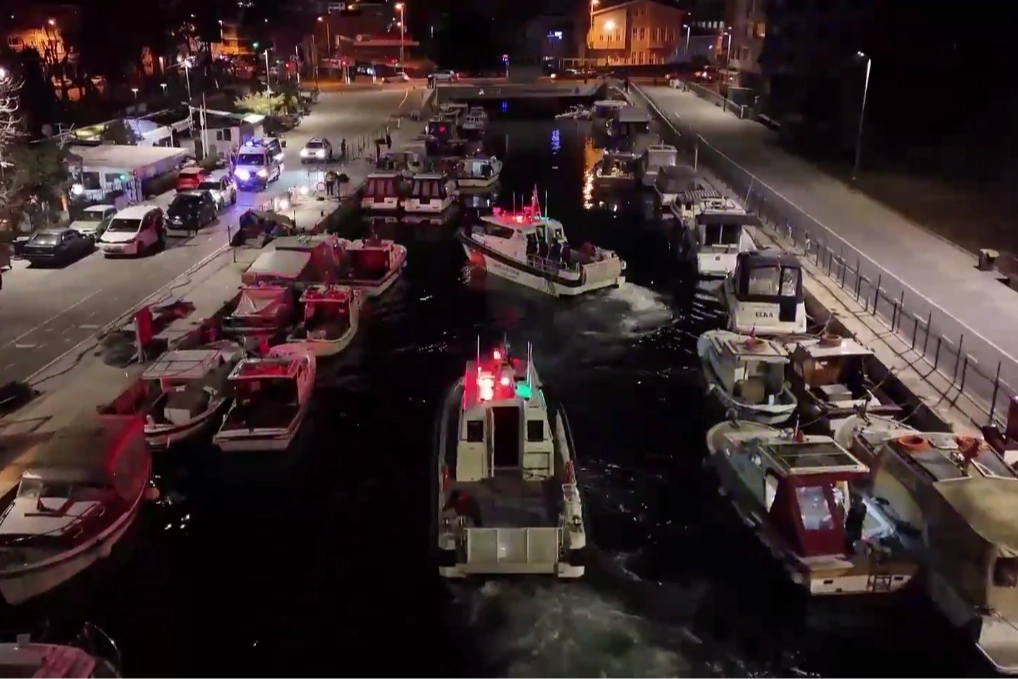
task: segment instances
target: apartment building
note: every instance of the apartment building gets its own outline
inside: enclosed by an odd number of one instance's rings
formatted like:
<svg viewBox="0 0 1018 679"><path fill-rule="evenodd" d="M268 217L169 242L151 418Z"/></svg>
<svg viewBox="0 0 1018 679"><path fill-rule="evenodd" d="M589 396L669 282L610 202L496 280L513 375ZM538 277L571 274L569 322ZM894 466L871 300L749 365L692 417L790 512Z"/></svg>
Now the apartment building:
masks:
<svg viewBox="0 0 1018 679"><path fill-rule="evenodd" d="M730 36L725 36L719 48L725 51L725 65L731 72L730 84L741 87L760 89L762 84L759 62L766 34L766 0L730 0L727 9L727 25Z"/></svg>
<svg viewBox="0 0 1018 679"><path fill-rule="evenodd" d="M632 65L666 64L677 51L683 39L683 25L686 12L675 6L651 0L632 0L611 6L600 7L600 3L594 5L589 17L589 27L586 44L589 57L607 60L610 64Z"/></svg>

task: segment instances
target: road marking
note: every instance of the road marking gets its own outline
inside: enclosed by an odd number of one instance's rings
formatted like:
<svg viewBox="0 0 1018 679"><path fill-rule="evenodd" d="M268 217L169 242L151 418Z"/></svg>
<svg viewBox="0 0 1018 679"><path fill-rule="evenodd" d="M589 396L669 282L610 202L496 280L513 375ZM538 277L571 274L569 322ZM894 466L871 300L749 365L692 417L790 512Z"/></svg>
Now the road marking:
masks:
<svg viewBox="0 0 1018 679"><path fill-rule="evenodd" d="M0 346L0 351L12 345L17 345L18 342L34 332L42 328L63 315L97 295L102 291L101 287L89 295L71 305L37 325L10 341Z"/></svg>
<svg viewBox="0 0 1018 679"><path fill-rule="evenodd" d="M18 343L13 346L19 349L27 349L36 348L38 345L34 343Z"/></svg>
<svg viewBox="0 0 1018 679"><path fill-rule="evenodd" d="M77 327L80 329L98 329L103 326L97 324L82 324Z"/></svg>

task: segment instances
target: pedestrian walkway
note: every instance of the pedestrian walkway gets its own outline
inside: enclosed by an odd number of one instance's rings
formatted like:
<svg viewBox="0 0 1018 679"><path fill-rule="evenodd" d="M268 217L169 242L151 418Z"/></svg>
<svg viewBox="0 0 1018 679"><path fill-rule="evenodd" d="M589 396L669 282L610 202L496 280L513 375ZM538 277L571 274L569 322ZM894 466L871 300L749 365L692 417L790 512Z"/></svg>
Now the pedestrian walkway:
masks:
<svg viewBox="0 0 1018 679"><path fill-rule="evenodd" d="M693 94L666 87L633 87L633 91L679 130L684 151L697 158L760 215L785 230L816 259L827 258L827 267L840 268L841 280L850 279L862 295L874 299L880 313L897 330L923 349L929 361L957 377L959 390L977 390L984 399L997 401L997 413L1006 397L996 387L997 372L1007 384L1018 384L1018 294L987 273L978 271L974 256L824 173L811 164L776 147L773 133L756 122L741 120Z"/></svg>

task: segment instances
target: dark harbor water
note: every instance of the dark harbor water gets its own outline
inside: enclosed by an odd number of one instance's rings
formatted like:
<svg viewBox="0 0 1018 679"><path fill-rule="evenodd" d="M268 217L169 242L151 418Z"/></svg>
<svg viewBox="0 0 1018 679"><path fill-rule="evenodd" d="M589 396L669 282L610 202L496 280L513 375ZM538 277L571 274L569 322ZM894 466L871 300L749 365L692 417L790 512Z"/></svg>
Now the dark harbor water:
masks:
<svg viewBox="0 0 1018 679"><path fill-rule="evenodd" d="M598 159L583 122L519 120L528 113L497 107L488 145L505 160L500 204L528 199L535 184L573 243L592 242L619 251L627 261L629 282L623 288L565 302L471 274L449 227L385 224L378 231L409 246L409 263L402 281L369 311L356 343L337 362L320 364L317 397L289 467L265 467L250 481L245 459L223 469L213 448L200 448L161 463L163 499L105 566L74 594L45 612L57 627L73 628L87 618L102 626L122 646L127 676L791 676L956 676L988 672L921 598L906 598L859 623L840 602L826 602L807 618L797 594L716 494L715 483L701 471L704 432L718 414L706 405L695 354L697 334L723 323L718 304L692 291L673 262L665 232L648 218L643 199L585 191L585 170ZM581 583L495 581L479 587L443 584L427 560L432 429L440 399L474 353L478 335L484 345L505 335L519 348L533 341L537 368L561 396L572 421L597 550L596 564ZM12 630L29 624L23 611L4 625Z"/></svg>

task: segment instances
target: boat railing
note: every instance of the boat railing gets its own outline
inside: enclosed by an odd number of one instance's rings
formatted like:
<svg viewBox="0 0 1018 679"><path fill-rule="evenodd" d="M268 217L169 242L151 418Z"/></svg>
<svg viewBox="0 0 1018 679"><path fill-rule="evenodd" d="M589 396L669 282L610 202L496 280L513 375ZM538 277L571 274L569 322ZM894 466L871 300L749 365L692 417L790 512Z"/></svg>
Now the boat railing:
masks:
<svg viewBox="0 0 1018 679"><path fill-rule="evenodd" d="M580 267L579 262L574 261L570 261L568 265L561 261L535 255L528 255L528 264L533 267L547 273L557 274L563 271L577 272Z"/></svg>
<svg viewBox="0 0 1018 679"><path fill-rule="evenodd" d="M104 503L100 503L82 514L73 518L69 523L57 528L42 532L29 535L22 535L5 542L5 547L13 547L43 537L58 537L69 536L75 539L81 536L84 531L84 525L86 521L93 520L104 516L107 508ZM23 559L20 563L27 564L31 562Z"/></svg>

